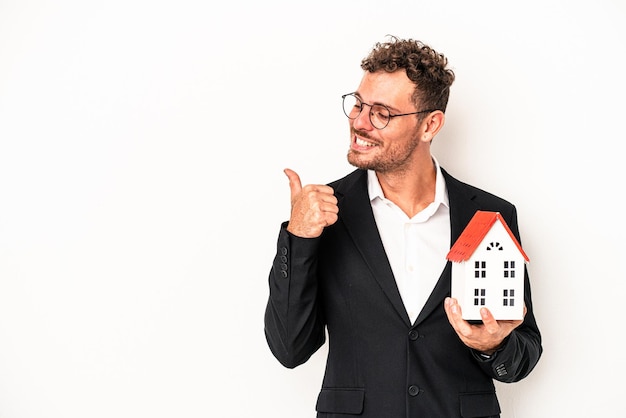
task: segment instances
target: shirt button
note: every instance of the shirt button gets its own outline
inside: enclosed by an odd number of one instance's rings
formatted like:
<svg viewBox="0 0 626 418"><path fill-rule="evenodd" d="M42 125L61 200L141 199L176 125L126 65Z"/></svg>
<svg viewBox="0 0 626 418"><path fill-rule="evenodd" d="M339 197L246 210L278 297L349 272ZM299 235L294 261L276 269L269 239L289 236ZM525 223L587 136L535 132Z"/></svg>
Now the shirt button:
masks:
<svg viewBox="0 0 626 418"><path fill-rule="evenodd" d="M410 396L416 396L418 395L420 391L419 387L415 385L410 385L408 389L408 392Z"/></svg>

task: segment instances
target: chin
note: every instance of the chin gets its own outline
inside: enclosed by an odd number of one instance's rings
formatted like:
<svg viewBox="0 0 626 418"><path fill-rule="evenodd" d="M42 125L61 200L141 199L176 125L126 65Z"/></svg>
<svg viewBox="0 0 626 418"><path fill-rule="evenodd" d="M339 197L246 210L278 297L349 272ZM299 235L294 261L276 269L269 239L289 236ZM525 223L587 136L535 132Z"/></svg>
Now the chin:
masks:
<svg viewBox="0 0 626 418"><path fill-rule="evenodd" d="M358 155L351 151L349 151L347 157L347 161L353 166L360 169L367 170L375 170L375 164L372 162L364 161L360 159Z"/></svg>

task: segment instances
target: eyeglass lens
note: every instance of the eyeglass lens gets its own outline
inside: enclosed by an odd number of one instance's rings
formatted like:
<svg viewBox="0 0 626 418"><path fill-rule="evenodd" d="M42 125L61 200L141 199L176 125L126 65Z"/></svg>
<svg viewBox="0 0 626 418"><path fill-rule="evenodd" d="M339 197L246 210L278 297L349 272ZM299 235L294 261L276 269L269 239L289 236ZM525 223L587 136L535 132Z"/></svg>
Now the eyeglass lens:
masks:
<svg viewBox="0 0 626 418"><path fill-rule="evenodd" d="M343 109L346 116L351 119L356 119L362 110L364 106L370 106L369 117L370 121L375 128L382 129L389 123L390 117L390 111L384 106L376 104L374 105L364 104L359 98L352 94L344 95L343 102Z"/></svg>

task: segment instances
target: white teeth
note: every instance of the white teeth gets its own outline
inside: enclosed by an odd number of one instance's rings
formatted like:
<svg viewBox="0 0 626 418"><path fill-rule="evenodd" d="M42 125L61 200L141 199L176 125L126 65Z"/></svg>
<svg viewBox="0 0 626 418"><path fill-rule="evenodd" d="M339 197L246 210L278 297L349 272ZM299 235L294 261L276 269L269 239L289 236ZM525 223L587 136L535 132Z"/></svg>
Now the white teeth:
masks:
<svg viewBox="0 0 626 418"><path fill-rule="evenodd" d="M361 146L365 146L369 147L374 146L374 144L367 142L363 140L358 137L356 137L355 141L357 145Z"/></svg>

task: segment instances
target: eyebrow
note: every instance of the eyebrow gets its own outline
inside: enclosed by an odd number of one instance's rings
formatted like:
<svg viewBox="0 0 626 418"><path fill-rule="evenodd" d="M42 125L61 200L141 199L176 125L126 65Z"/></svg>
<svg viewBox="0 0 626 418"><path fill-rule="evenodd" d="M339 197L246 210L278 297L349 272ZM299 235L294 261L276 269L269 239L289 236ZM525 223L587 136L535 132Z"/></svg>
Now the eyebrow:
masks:
<svg viewBox="0 0 626 418"><path fill-rule="evenodd" d="M387 108L391 111L398 112L402 112L401 110L390 105L385 103L379 102L374 102L373 105L381 105ZM358 92L357 93L356 91L352 93L363 102L363 100L361 96Z"/></svg>

